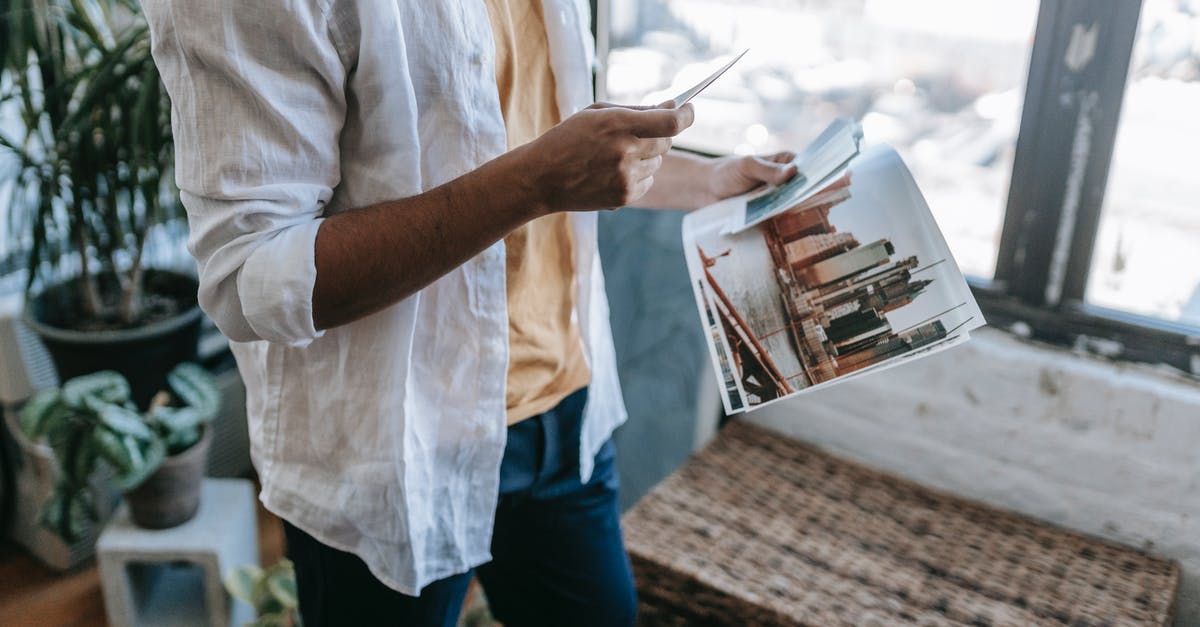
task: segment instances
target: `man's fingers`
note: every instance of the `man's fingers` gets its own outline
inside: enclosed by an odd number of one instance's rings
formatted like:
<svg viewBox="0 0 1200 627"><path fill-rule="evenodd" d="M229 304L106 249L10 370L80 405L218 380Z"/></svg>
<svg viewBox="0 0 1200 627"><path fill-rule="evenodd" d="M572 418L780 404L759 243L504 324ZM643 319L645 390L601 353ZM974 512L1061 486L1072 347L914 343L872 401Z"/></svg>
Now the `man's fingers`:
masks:
<svg viewBox="0 0 1200 627"><path fill-rule="evenodd" d="M789 151L784 151L773 154L761 158L774 163L788 163L795 159L796 153Z"/></svg>
<svg viewBox="0 0 1200 627"><path fill-rule="evenodd" d="M648 139L637 139L633 151L638 158L647 159L664 154L670 150L672 143L669 138L650 138Z"/></svg>
<svg viewBox="0 0 1200 627"><path fill-rule="evenodd" d="M653 185L655 177L649 176L636 182L630 190L626 204L631 204L647 194Z"/></svg>
<svg viewBox="0 0 1200 627"><path fill-rule="evenodd" d="M662 166L663 156L654 156L654 157L640 160L630 168L630 179L637 181L652 176Z"/></svg>
<svg viewBox="0 0 1200 627"><path fill-rule="evenodd" d="M752 180L776 185L784 183L795 175L797 170L796 166L787 162L778 162L762 158L754 157L743 160L743 172Z"/></svg>
<svg viewBox="0 0 1200 627"><path fill-rule="evenodd" d="M586 108L593 109L600 109L619 108L642 111L646 110L663 109L674 109L674 103L672 99L656 105L624 105L606 102L596 102Z"/></svg>
<svg viewBox="0 0 1200 627"><path fill-rule="evenodd" d="M690 126L694 120L694 108L689 104L677 109L670 109L658 108L642 110L629 110L625 112L624 119L630 130L635 136L646 138L657 138L674 137Z"/></svg>

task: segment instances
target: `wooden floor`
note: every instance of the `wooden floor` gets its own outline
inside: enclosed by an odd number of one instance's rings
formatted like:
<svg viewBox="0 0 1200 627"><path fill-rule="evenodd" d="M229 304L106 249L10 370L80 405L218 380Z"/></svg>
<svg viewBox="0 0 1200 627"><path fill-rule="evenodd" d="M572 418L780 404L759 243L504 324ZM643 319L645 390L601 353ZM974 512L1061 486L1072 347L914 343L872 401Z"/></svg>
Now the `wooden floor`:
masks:
<svg viewBox="0 0 1200 627"><path fill-rule="evenodd" d="M0 543L0 627L102 627L107 625L97 569L93 559L71 572L59 573L44 566L18 546L6 541ZM265 565L273 564L283 556L284 542L282 525L277 517L262 508L260 503L258 511L258 527L260 562Z"/></svg>

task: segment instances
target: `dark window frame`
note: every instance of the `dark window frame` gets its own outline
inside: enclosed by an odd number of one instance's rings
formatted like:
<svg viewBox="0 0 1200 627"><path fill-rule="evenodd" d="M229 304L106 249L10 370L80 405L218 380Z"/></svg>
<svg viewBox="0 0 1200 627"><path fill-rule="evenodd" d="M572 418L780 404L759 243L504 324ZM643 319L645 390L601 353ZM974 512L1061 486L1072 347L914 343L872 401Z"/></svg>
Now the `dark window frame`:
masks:
<svg viewBox="0 0 1200 627"><path fill-rule="evenodd" d="M1127 361L1169 364L1195 376L1200 374L1200 329L1188 325L1088 304L1085 295L1142 6L1142 0L1041 0L1030 62L1025 97L994 279L970 282L979 302L992 325L1019 329L1037 339Z"/></svg>
<svg viewBox="0 0 1200 627"><path fill-rule="evenodd" d="M1200 378L1200 327L1087 304L1085 295L1132 54L1143 0L1042 0L1039 6L1023 108L993 280L968 277L969 284L990 325L1038 340L1117 360L1167 364ZM591 0L598 59L604 60L608 51L609 2ZM597 64L597 85L603 84L605 63Z"/></svg>

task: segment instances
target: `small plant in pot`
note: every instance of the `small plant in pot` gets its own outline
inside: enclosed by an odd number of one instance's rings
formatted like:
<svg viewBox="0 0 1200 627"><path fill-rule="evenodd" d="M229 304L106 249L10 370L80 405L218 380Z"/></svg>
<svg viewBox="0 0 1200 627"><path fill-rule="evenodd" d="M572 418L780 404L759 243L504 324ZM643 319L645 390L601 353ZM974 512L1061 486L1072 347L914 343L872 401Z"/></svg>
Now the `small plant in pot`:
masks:
<svg viewBox="0 0 1200 627"><path fill-rule="evenodd" d="M224 584L231 596L248 604L255 610L256 620L245 624L245 627L296 627L302 624L298 613L299 603L293 562L285 558L264 570L255 564L242 565L233 570L224 580Z"/></svg>
<svg viewBox="0 0 1200 627"><path fill-rule="evenodd" d="M129 383L117 372L105 371L73 378L57 389L45 390L29 401L20 414L21 431L33 441L44 440L53 450L61 473L54 491L41 510L41 523L69 542L75 541L97 515L88 479L103 465L111 471L114 488L125 491L134 523L147 528L167 528L190 520L199 507L199 494L211 435L208 425L219 409L219 394L209 374L196 364L186 363L175 367L166 377L171 392L161 391L143 414L132 403Z"/></svg>

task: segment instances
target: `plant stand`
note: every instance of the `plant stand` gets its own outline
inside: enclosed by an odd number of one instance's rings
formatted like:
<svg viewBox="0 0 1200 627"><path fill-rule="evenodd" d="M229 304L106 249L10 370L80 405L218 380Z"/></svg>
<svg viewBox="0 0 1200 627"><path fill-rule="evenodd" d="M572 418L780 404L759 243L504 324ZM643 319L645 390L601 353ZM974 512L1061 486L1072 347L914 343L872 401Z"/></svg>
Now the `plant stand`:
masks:
<svg viewBox="0 0 1200 627"><path fill-rule="evenodd" d="M180 526L162 530L141 529L131 522L127 506L122 504L101 535L96 546L109 625L113 627L170 625L239 626L254 619L251 608L230 598L222 584L223 577L240 564L258 563L257 521L254 488L250 481L238 479L205 479L202 487L200 508L195 517Z"/></svg>
<svg viewBox="0 0 1200 627"><path fill-rule="evenodd" d="M1178 564L921 486L829 455L801 443L736 420L720 431L716 439L633 507L622 521L638 587L641 625L836 626L965 625L1010 626L1057 625L1169 625L1180 576Z"/></svg>

